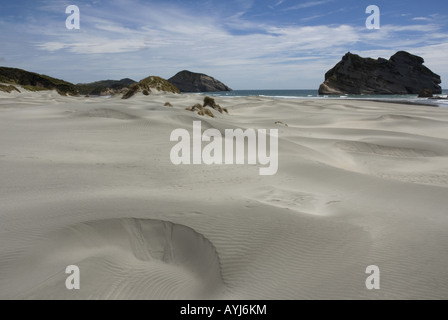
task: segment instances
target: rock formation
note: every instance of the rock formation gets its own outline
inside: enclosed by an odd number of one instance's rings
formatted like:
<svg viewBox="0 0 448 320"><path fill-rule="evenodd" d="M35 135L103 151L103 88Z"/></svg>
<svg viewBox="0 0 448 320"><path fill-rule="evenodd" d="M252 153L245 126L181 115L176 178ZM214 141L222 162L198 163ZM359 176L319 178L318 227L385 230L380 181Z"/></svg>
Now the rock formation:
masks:
<svg viewBox="0 0 448 320"><path fill-rule="evenodd" d="M337 65L326 73L325 78L325 82L319 87L319 95L360 94L419 94L423 88L430 90L435 94L441 94L441 88L439 85L441 82L440 76L434 73L423 65L425 59L400 50L388 60L381 58L377 59L363 58L355 54L347 53Z"/></svg>
<svg viewBox="0 0 448 320"><path fill-rule="evenodd" d="M233 91L221 82L207 75L203 74L195 73L185 70L178 73L174 76L167 80L181 90L181 92L210 92Z"/></svg>
<svg viewBox="0 0 448 320"><path fill-rule="evenodd" d="M421 90L418 97L421 98L432 98L433 96L432 90L426 88Z"/></svg>

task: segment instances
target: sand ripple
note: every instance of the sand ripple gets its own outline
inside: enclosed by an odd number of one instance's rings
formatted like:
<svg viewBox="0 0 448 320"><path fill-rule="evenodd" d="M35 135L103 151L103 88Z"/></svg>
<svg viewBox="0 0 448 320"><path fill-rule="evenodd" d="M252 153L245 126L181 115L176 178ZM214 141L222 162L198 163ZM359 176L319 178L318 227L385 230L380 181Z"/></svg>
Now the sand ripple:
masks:
<svg viewBox="0 0 448 320"><path fill-rule="evenodd" d="M49 276L48 280L38 285L27 294L26 298L51 299L68 298L72 299L85 298L84 292L90 292L95 299L120 299L124 298L149 299L203 299L210 298L223 287L219 258L213 245L200 234L185 226L158 220L136 219L113 219L79 224L63 230L55 234L39 246L38 251L45 255L40 259L47 266L46 270L59 269L66 265L77 265L80 269L81 277L81 290L77 291L59 290L65 285L66 273L60 272ZM55 256L63 257L63 260L53 261Z"/></svg>

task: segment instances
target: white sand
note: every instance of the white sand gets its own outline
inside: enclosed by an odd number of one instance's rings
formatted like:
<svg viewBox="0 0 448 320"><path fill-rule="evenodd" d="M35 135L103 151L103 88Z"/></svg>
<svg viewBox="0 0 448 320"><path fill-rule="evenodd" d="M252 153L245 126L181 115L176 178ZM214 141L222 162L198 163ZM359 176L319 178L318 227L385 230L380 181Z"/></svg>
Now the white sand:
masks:
<svg viewBox="0 0 448 320"><path fill-rule="evenodd" d="M346 100L275 100L267 98L218 98L217 102L229 109L230 115L218 115L215 119L201 117L184 109L202 101L199 95L140 96L126 101L116 98L67 98L51 92L0 95L0 299L312 299L448 299L448 109ZM202 120L203 129L214 127L221 130L234 128L279 129L279 170L276 176L259 176L257 165L173 166L170 160L170 133L177 128L191 129L194 120ZM81 290L68 291L65 286L65 267L76 264L81 270ZM381 269L381 290L366 290L366 268L375 264ZM175 108L163 107L168 100ZM289 126L277 125L279 120Z"/></svg>

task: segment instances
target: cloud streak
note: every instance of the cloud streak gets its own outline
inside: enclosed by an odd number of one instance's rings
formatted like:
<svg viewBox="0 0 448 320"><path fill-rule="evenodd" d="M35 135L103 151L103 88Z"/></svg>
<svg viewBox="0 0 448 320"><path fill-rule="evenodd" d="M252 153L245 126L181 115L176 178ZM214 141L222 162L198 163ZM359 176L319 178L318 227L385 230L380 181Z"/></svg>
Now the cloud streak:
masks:
<svg viewBox="0 0 448 320"><path fill-rule="evenodd" d="M283 9L286 10L297 10L304 9L317 6L323 5L333 1L335 0L320 0L318 1L311 1L288 7L289 8Z"/></svg>

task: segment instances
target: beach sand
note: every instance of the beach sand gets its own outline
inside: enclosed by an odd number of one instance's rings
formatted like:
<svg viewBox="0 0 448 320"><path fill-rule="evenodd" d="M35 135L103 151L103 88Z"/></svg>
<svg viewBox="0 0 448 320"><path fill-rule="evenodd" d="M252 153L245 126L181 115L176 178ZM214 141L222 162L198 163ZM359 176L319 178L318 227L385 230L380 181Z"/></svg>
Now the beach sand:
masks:
<svg viewBox="0 0 448 320"><path fill-rule="evenodd" d="M184 110L203 100L201 94L140 96L131 99L63 97L54 92L0 94L0 299L448 299L448 109L353 100L276 100L264 97L216 98L218 104L229 109L229 115L216 113L214 119ZM275 176L259 176L259 165L172 165L169 154L175 143L170 141L170 133L179 127L192 131L193 121L201 120L203 129L279 129L279 169ZM366 290L366 267L377 265L381 272L381 289ZM65 269L71 264L80 268L80 290L67 290ZM164 107L169 101L174 107Z"/></svg>

